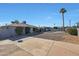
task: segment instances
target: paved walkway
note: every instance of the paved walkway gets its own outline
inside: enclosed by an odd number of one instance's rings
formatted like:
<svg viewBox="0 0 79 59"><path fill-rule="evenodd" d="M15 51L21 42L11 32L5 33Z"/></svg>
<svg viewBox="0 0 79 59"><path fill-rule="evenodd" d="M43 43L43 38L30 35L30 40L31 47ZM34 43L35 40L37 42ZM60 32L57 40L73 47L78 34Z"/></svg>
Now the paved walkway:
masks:
<svg viewBox="0 0 79 59"><path fill-rule="evenodd" d="M5 41L1 41L5 43L0 44L0 55L7 55L11 56L9 55L14 56L79 56L79 45L78 44L74 44L61 41L55 40L50 40L46 38L41 38L42 35L45 35L43 34L41 34L39 38L38 36L23 38L24 39L20 39L24 41L19 43L16 41L11 41L9 40ZM57 36L59 36L58 40L62 34ZM55 34L57 33L56 31Z"/></svg>

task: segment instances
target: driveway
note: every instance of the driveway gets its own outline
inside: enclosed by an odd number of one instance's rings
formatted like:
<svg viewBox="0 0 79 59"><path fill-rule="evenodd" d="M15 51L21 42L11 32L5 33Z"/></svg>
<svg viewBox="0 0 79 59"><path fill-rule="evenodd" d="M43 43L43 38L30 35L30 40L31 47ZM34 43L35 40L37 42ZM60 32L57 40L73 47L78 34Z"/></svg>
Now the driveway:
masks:
<svg viewBox="0 0 79 59"><path fill-rule="evenodd" d="M21 56L19 55L26 56L79 56L79 45L78 44L74 44L66 42L60 41L63 40L62 35L66 35L65 34L64 32L52 32L54 33L50 32L48 32L38 35L30 37L26 37L19 40L23 40L23 42L11 41L13 43L6 43L7 41L4 42L4 44L0 44L0 55L8 55L11 56L9 55L17 56ZM9 39L8 41L10 42Z"/></svg>

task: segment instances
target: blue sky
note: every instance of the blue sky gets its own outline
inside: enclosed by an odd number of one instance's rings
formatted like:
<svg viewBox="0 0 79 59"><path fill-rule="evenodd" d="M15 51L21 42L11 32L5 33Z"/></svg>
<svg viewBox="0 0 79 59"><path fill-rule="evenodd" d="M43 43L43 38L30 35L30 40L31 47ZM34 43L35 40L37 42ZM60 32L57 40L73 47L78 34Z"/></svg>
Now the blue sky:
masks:
<svg viewBox="0 0 79 59"><path fill-rule="evenodd" d="M65 26L68 26L69 25L69 21L70 19L73 26L77 21L78 23L79 19L79 4L66 4L68 3L64 4L60 3L61 4L57 3L42 3L44 4L38 3L40 4L36 3L38 4L34 3L36 4L32 3L24 3L26 4L21 3L17 4L19 3L14 4L8 3L10 4L0 4L0 24L2 25L6 24L10 24L10 22L17 19L18 20L21 22L21 21L26 20L28 24L30 24L38 26L40 25L41 26L52 26L53 27L55 23L55 26L62 26L62 18L60 12L59 14L59 10L62 8L64 8L68 11L65 13Z"/></svg>

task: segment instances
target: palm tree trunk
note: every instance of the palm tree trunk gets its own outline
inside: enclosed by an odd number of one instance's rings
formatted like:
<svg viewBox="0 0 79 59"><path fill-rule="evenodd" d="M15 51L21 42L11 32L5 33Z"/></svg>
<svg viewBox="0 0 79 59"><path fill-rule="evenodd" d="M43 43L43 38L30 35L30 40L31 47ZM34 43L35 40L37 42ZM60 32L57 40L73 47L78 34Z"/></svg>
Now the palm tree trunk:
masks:
<svg viewBox="0 0 79 59"><path fill-rule="evenodd" d="M65 31L64 24L64 13L62 13L62 17L63 27L63 31Z"/></svg>

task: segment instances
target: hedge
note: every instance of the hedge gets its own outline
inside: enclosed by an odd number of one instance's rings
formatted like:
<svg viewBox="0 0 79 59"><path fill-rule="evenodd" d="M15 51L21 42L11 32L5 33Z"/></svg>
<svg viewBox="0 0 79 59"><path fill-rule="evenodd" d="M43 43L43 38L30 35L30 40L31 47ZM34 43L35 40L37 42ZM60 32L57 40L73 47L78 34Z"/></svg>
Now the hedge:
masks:
<svg viewBox="0 0 79 59"><path fill-rule="evenodd" d="M78 33L76 28L71 28L67 29L66 33L67 32L72 35L77 35L77 33Z"/></svg>

